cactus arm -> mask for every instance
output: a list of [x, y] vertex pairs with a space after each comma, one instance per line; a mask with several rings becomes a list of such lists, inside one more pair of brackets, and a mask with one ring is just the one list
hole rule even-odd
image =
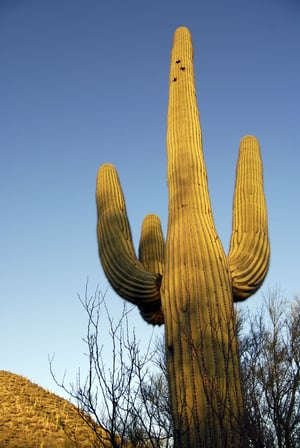
[[145, 312], [152, 324], [153, 317], [160, 308], [160, 289], [161, 277], [146, 270], [136, 256], [134, 251], [124, 198], [117, 173], [112, 164], [104, 164], [99, 168], [97, 179], [96, 196], [98, 219], [97, 231], [99, 252], [100, 259], [106, 276], [113, 288], [120, 296], [139, 307], [141, 313]]
[[164, 244], [165, 246], [161, 225], [160, 220], [158, 216], [154, 214], [148, 214], [144, 219], [142, 226], [139, 248], [139, 259], [145, 268], [146, 269], [151, 272], [160, 274], [162, 276], [163, 272], [164, 258]]
[[[159, 274], [161, 278], [163, 274], [164, 256], [164, 245], [165, 247], [161, 224], [159, 217], [154, 214], [149, 214], [144, 218], [142, 226], [139, 247], [139, 259], [146, 270], [155, 274]], [[146, 310], [142, 313], [144, 319], [150, 323], [163, 324], [164, 322], [164, 316], [161, 308], [155, 312], [147, 313]]]
[[235, 301], [244, 300], [257, 291], [265, 278], [268, 270], [270, 255], [270, 250], [268, 234], [267, 213], [266, 204], [263, 186], [263, 171], [259, 144], [256, 138], [252, 136], [245, 136], [240, 143], [239, 156], [237, 166], [235, 190], [233, 208], [233, 220], [232, 233], [228, 258], [232, 281], [233, 296]]

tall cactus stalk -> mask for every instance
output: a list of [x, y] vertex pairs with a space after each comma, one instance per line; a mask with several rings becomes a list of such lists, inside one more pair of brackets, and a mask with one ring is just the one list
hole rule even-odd
[[115, 168], [109, 164], [102, 165], [98, 172], [96, 197], [97, 201], [99, 254], [105, 274], [115, 291], [122, 297], [138, 306], [144, 319], [151, 324], [165, 324], [168, 376], [175, 432], [175, 446], [180, 447], [241, 447], [245, 445], [243, 434], [243, 405], [234, 315], [233, 302], [246, 299], [260, 287], [267, 273], [269, 261], [269, 247], [266, 206], [263, 188], [263, 178], [259, 144], [254, 136], [246, 136], [241, 141], [237, 169], [233, 211], [233, 226], [229, 253], [227, 257], [215, 227], [208, 190], [206, 169], [203, 155], [201, 130], [195, 90], [192, 41], [189, 29], [183, 27], [176, 29], [171, 56], [167, 141], [169, 202], [167, 238], [164, 244], [159, 218], [154, 215], [147, 216], [143, 222], [138, 259], [135, 254], [122, 191]]

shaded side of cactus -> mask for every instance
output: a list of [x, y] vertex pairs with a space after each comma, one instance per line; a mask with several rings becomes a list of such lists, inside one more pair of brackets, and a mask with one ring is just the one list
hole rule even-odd
[[123, 195], [116, 171], [112, 165], [103, 165], [98, 172], [97, 185], [98, 237], [100, 258], [107, 278], [118, 294], [138, 306], [144, 319], [153, 324], [165, 324], [167, 361], [172, 410], [176, 435], [176, 447], [241, 447], [244, 443], [242, 431], [243, 423], [243, 408], [233, 302], [247, 298], [257, 290], [265, 278], [269, 262], [269, 247], [266, 206], [263, 188], [262, 165], [258, 141], [253, 136], [246, 136], [241, 141], [237, 169], [233, 211], [233, 226], [229, 254], [225, 254], [215, 227], [209, 195], [206, 170], [202, 147], [202, 136], [195, 89], [192, 40], [188, 28], [181, 27], [176, 30], [171, 55], [167, 140], [169, 201], [167, 238], [164, 245], [159, 218], [154, 215], [145, 218], [142, 229], [138, 260], [134, 250]]

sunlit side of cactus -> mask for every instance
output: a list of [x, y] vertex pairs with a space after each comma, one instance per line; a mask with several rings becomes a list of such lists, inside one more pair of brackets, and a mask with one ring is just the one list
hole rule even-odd
[[195, 90], [192, 41], [188, 28], [180, 27], [175, 32], [171, 58], [167, 140], [169, 201], [167, 238], [164, 244], [159, 218], [152, 214], [145, 218], [142, 229], [138, 259], [135, 254], [122, 191], [115, 168], [108, 163], [99, 168], [97, 182], [98, 236], [100, 258], [105, 273], [112, 286], [119, 295], [138, 306], [145, 320], [153, 324], [165, 323], [167, 360], [173, 417], [175, 426], [176, 446], [187, 447], [241, 447], [244, 443], [242, 431], [243, 421], [243, 407], [234, 317], [233, 302], [247, 298], [257, 290], [265, 278], [269, 262], [269, 245], [261, 159], [259, 145], [255, 137], [247, 136], [241, 140], [237, 170], [233, 211], [233, 226], [229, 254], [225, 254], [214, 224], [208, 189], [206, 169], [203, 155], [201, 130]]

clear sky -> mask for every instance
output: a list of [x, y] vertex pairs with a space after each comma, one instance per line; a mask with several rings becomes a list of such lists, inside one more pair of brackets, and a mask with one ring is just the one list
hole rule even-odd
[[[249, 306], [260, 302], [264, 291], [279, 286], [288, 297], [300, 291], [299, 277], [300, 105], [300, 6], [299, 0], [185, 0], [126, 0], [0, 0], [0, 143], [1, 159], [0, 308], [1, 369], [21, 374], [51, 390], [57, 391], [49, 373], [48, 355], [55, 353], [54, 367], [59, 376], [67, 369], [68, 379], [75, 380], [77, 368], [85, 363], [83, 342], [87, 321], [76, 294], [83, 294], [88, 277], [91, 294], [98, 285], [105, 292], [107, 284], [98, 259], [96, 234], [95, 180], [99, 164], [112, 161], [117, 167], [125, 195], [134, 241], [137, 247], [143, 217], [148, 213], [158, 213], [166, 232], [167, 219], [166, 154], [165, 148], [169, 61], [174, 29], [183, 24], [191, 30], [194, 45], [197, 88], [209, 185], [217, 229], [227, 251], [230, 238], [232, 199], [239, 140], [246, 134], [255, 134], [260, 141], [263, 160], [272, 254], [269, 274], [260, 292], [248, 300]], [[153, 330], [134, 312], [129, 321], [146, 341]], [[113, 313], [121, 309], [123, 301], [109, 289], [107, 295]]]

